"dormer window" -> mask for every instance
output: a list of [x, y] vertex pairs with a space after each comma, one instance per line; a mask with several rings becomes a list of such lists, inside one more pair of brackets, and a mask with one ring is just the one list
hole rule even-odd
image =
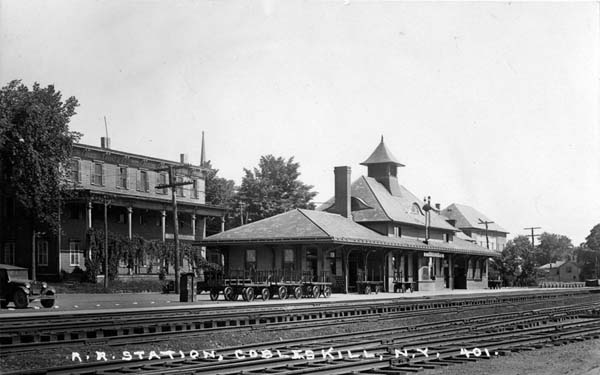
[[420, 207], [418, 203], [413, 203], [411, 207], [411, 211], [409, 211], [413, 214], [416, 214], [423, 215], [423, 212], [422, 212]]

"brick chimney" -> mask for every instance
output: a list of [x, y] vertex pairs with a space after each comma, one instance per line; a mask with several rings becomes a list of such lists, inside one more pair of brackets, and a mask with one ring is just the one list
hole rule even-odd
[[189, 164], [189, 159], [187, 154], [181, 153], [180, 156], [180, 163], [185, 164]]
[[335, 182], [335, 203], [333, 211], [347, 218], [351, 218], [351, 195], [350, 191], [351, 181], [351, 168], [348, 166], [338, 166], [334, 168]]
[[106, 137], [101, 137], [101, 148], [106, 149], [110, 149], [110, 138]]

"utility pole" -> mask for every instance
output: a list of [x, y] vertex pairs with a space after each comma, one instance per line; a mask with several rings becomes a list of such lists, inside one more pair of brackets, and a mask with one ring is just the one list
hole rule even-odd
[[488, 229], [488, 225], [494, 223], [493, 221], [485, 221], [479, 218], [479, 224], [484, 224], [485, 226], [486, 245], [486, 248], [489, 249], [489, 244]]
[[171, 190], [173, 214], [174, 244], [175, 266], [174, 264], [175, 274], [175, 293], [179, 293], [180, 282], [179, 277], [179, 238], [177, 202], [176, 193], [176, 187], [181, 186], [193, 184], [193, 181], [181, 182], [176, 182], [174, 174], [174, 166], [170, 166], [166, 168], [157, 169], [156, 171], [168, 171], [169, 177], [169, 183], [155, 186], [157, 189], [170, 188]]
[[539, 237], [541, 235], [537, 234], [534, 234], [534, 231], [537, 229], [541, 229], [541, 227], [527, 227], [529, 228], [524, 228], [524, 230], [531, 230], [531, 241], [532, 247], [535, 247], [535, 242], [534, 244], [535, 237]]
[[428, 244], [430, 234], [429, 236], [431, 215], [430, 211], [432, 210], [431, 204], [431, 198], [429, 195], [428, 197], [424, 199], [425, 205], [424, 203], [423, 209], [425, 212], [425, 239], [424, 244]]
[[108, 274], [109, 264], [108, 259], [109, 255], [108, 246], [108, 214], [107, 214], [109, 202], [108, 198], [104, 196], [103, 200], [104, 208], [104, 237], [105, 235], [104, 242], [104, 258], [105, 262], [104, 266], [105, 268], [104, 283], [104, 288], [107, 289], [108, 287], [108, 278], [109, 278]]

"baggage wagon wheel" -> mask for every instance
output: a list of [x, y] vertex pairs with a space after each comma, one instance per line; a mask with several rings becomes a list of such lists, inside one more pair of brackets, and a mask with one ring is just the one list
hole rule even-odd
[[218, 298], [219, 294], [219, 290], [216, 289], [212, 289], [210, 292], [210, 297], [211, 301], [216, 301]]
[[302, 288], [299, 286], [298, 286], [294, 288], [294, 296], [296, 299], [300, 299], [302, 296]]
[[375, 288], [375, 293], [378, 294], [381, 290], [381, 286], [379, 285], [378, 284]]
[[320, 289], [319, 286], [315, 285], [312, 289], [312, 297], [314, 298], [318, 298], [320, 293]]
[[223, 291], [224, 299], [227, 301], [232, 301], [233, 299], [233, 288], [230, 286], [226, 286]]
[[286, 299], [287, 297], [287, 288], [284, 286], [280, 286], [278, 290], [278, 295], [280, 299]]
[[324, 294], [323, 292], [325, 298], [329, 298], [330, 297], [332, 293], [331, 292], [331, 287], [327, 286], [326, 286], [324, 290]]
[[271, 294], [268, 288], [264, 288], [261, 290], [261, 294], [263, 301], [266, 301], [270, 299]]
[[371, 287], [370, 285], [366, 285], [364, 289], [364, 294], [370, 294], [371, 292]]
[[245, 291], [246, 301], [251, 302], [254, 300], [255, 296], [254, 288], [252, 287], [247, 287]]
[[242, 297], [244, 301], [248, 301], [246, 292], [247, 288], [242, 288], [241, 293]]

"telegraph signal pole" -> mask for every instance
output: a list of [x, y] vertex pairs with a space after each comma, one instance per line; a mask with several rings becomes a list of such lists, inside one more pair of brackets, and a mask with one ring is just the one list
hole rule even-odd
[[174, 241], [175, 247], [174, 251], [175, 259], [175, 263], [174, 267], [175, 271], [175, 293], [179, 293], [180, 282], [179, 277], [179, 260], [180, 256], [179, 251], [179, 229], [177, 205], [176, 191], [176, 187], [181, 186], [193, 184], [193, 181], [181, 182], [176, 182], [174, 174], [174, 166], [170, 166], [166, 168], [157, 169], [156, 171], [168, 171], [169, 177], [169, 183], [157, 185], [155, 188], [159, 189], [170, 188], [172, 197], [173, 217]]
[[537, 229], [541, 229], [541, 227], [527, 227], [529, 228], [524, 228], [524, 230], [531, 230], [531, 239], [532, 247], [535, 247], [535, 242], [534, 244], [535, 237], [539, 237], [541, 235], [537, 234], [534, 234], [534, 231]]
[[485, 226], [486, 244], [486, 248], [489, 249], [489, 244], [488, 229], [488, 225], [494, 223], [493, 221], [485, 221], [479, 218], [479, 224], [484, 224]]

